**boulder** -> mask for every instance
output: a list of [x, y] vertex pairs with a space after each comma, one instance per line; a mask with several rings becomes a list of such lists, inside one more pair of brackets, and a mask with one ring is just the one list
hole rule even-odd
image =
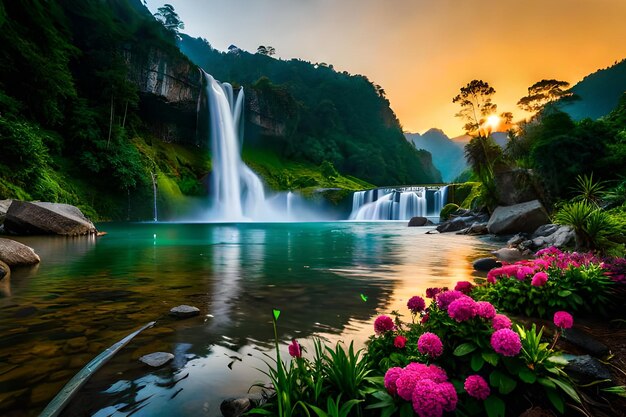
[[531, 170], [523, 169], [515, 169], [510, 171], [498, 172], [495, 176], [494, 180], [498, 199], [498, 204], [504, 206], [513, 205], [530, 201], [542, 199], [543, 191], [537, 178]]
[[589, 334], [584, 331], [574, 327], [575, 328], [568, 329], [562, 333], [562, 339], [595, 356], [602, 358], [609, 354], [609, 350], [608, 346], [594, 338]]
[[487, 224], [486, 222], [482, 223], [474, 222], [470, 227], [465, 230], [464, 234], [471, 235], [484, 235], [488, 234]]
[[546, 211], [542, 204], [537, 199], [529, 202], [508, 206], [500, 206], [496, 208], [490, 218], [487, 226], [490, 233], [498, 235], [507, 234], [513, 234], [522, 232], [529, 233], [533, 233], [540, 225], [548, 224], [550, 220]]
[[238, 417], [242, 415], [253, 407], [254, 405], [253, 401], [250, 398], [244, 397], [240, 398], [234, 398], [225, 400], [221, 403], [220, 408], [221, 413], [225, 417]]
[[180, 305], [175, 307], [170, 310], [169, 314], [177, 318], [186, 318], [195, 316], [199, 314], [200, 310], [196, 307], [191, 306], [187, 305]]
[[502, 249], [490, 252], [494, 255], [500, 260], [506, 262], [510, 262], [510, 263], [519, 261], [527, 257], [519, 250], [515, 248], [500, 248]]
[[152, 367], [158, 367], [162, 366], [170, 361], [176, 357], [172, 354], [167, 352], [155, 352], [143, 356], [139, 358], [140, 361]]
[[10, 275], [10, 269], [8, 265], [2, 261], [0, 261], [0, 280], [4, 279], [5, 277], [9, 277]]
[[428, 219], [425, 217], [416, 216], [418, 217], [412, 217], [409, 222], [408, 225], [410, 227], [415, 227], [424, 226], [428, 224]]
[[577, 379], [579, 383], [584, 384], [594, 382], [600, 380], [612, 379], [610, 371], [599, 361], [589, 355], [575, 356], [577, 355], [564, 355], [569, 362], [564, 369], [568, 375], [572, 376]]
[[19, 235], [46, 234], [51, 234], [72, 236], [79, 235], [94, 234], [98, 232], [92, 222], [84, 216], [78, 208], [72, 205], [42, 202], [32, 203], [14, 200], [7, 211], [4, 226], [7, 233]]
[[3, 224], [8, 209], [12, 202], [12, 200], [0, 200], [0, 224]]
[[533, 249], [537, 250], [542, 248], [554, 246], [554, 247], [561, 248], [568, 246], [573, 246], [575, 243], [575, 234], [573, 228], [569, 226], [564, 226], [550, 225], [557, 228], [549, 235], [541, 235], [537, 236], [533, 235], [532, 243]]
[[462, 218], [458, 218], [453, 220], [447, 221], [440, 224], [436, 227], [436, 230], [441, 233], [461, 231], [460, 230], [467, 229], [468, 225]]
[[478, 271], [487, 272], [497, 267], [501, 267], [503, 264], [494, 258], [480, 258], [473, 262], [473, 266], [474, 270]]
[[10, 239], [0, 238], [0, 260], [10, 267], [17, 266], [31, 265], [39, 263], [40, 259], [33, 249], [23, 244]]
[[553, 234], [558, 230], [560, 226], [555, 224], [546, 224], [539, 227], [534, 231], [532, 235], [532, 239], [534, 239], [538, 237], [542, 237], [549, 236]]

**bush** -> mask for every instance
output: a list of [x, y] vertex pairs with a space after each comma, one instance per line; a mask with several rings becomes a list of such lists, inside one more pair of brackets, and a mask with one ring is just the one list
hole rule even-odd
[[453, 203], [449, 203], [445, 205], [441, 211], [440, 216], [441, 220], [447, 220], [449, 219], [451, 214], [455, 212], [459, 209], [458, 205]]

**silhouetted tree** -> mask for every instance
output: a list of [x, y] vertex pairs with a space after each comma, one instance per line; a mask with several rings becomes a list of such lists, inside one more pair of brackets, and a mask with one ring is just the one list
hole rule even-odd
[[274, 47], [270, 46], [268, 46], [260, 45], [257, 49], [257, 53], [263, 55], [270, 56], [275, 55], [276, 51]]
[[492, 97], [497, 91], [487, 83], [481, 80], [472, 80], [466, 86], [461, 88], [459, 94], [453, 98], [453, 103], [459, 103], [461, 107], [461, 111], [455, 115], [466, 122], [463, 129], [470, 135], [475, 133], [481, 136], [480, 127], [485, 121], [487, 116], [496, 112], [497, 108], [496, 104], [492, 103]]
[[169, 4], [163, 4], [165, 5], [157, 9], [157, 13], [154, 14], [155, 18], [162, 23], [165, 28], [169, 31], [173, 32], [177, 37], [180, 29], [184, 29], [184, 24], [177, 13], [175, 11], [173, 6]]
[[528, 88], [528, 95], [520, 99], [517, 104], [521, 109], [533, 113], [538, 113], [548, 104], [563, 98], [573, 97], [574, 95], [571, 91], [566, 89], [570, 86], [568, 82], [551, 79], [548, 80], [544, 79], [534, 84]]

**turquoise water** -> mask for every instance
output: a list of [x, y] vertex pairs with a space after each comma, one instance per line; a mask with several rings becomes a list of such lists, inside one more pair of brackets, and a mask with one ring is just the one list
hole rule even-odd
[[[217, 224], [101, 224], [98, 229], [109, 234], [96, 238], [20, 238], [43, 258], [38, 268], [14, 270], [9, 282], [0, 282], [0, 414], [10, 416], [36, 416], [53, 396], [82, 366], [110, 345], [149, 321], [156, 320], [158, 324], [137, 337], [90, 380], [63, 415], [130, 416], [219, 416], [219, 403], [227, 397], [246, 393], [251, 384], [264, 378], [256, 368], [265, 369], [263, 353], [272, 353], [273, 335], [271, 317], [273, 307], [281, 310], [278, 334], [283, 349], [293, 337], [310, 347], [313, 336], [332, 342], [353, 340], [361, 347], [370, 335], [375, 315], [393, 310], [405, 311], [406, 300], [432, 286], [454, 285], [455, 281], [471, 279], [471, 260], [485, 255], [492, 248], [473, 237], [450, 235], [427, 235], [428, 228], [407, 228], [405, 222], [333, 223]], [[171, 363], [155, 371], [137, 361], [140, 356], [157, 351], [169, 351], [177, 356]], [[200, 308], [201, 316], [177, 321], [166, 315], [171, 307], [186, 303]]]

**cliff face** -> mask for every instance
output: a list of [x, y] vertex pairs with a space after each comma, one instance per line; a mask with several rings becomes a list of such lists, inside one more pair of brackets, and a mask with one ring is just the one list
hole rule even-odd
[[260, 93], [253, 89], [248, 89], [246, 92], [246, 119], [249, 124], [258, 129], [260, 134], [269, 136], [282, 137], [286, 136], [287, 126], [286, 121], [282, 120], [274, 114]]
[[131, 51], [127, 51], [126, 58], [129, 68], [128, 78], [138, 87], [140, 94], [140, 115], [153, 134], [166, 142], [197, 143], [197, 105], [202, 89], [201, 74], [198, 68], [180, 54], [169, 53], [156, 49], [151, 49], [148, 54], [143, 56], [135, 54]]

